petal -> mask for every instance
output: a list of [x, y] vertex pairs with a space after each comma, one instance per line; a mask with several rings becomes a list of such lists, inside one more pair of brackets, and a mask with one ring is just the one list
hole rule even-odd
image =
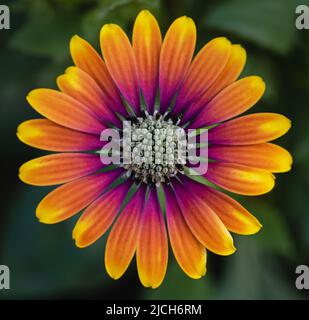
[[195, 48], [196, 38], [196, 27], [194, 22], [191, 18], [185, 17], [180, 17], [174, 21], [166, 33], [163, 43], [160, 56], [159, 76], [160, 98], [160, 110], [163, 114], [168, 109], [176, 92], [183, 80], [191, 62]]
[[55, 189], [42, 199], [37, 208], [36, 215], [41, 223], [52, 224], [65, 220], [76, 214], [87, 206], [99, 196], [103, 191], [121, 172], [121, 170], [115, 170], [110, 172], [106, 172], [85, 177], [65, 184]]
[[116, 117], [115, 113], [106, 106], [104, 97], [101, 89], [95, 81], [85, 72], [83, 70], [76, 67], [69, 67], [66, 71], [66, 73], [62, 75], [57, 78], [57, 84], [59, 88], [62, 92], [67, 94], [74, 98], [86, 106], [90, 109], [106, 124], [112, 123], [121, 126], [121, 121]]
[[99, 155], [92, 154], [70, 153], [61, 153], [59, 154], [54, 154], [41, 157], [28, 161], [21, 166], [19, 170], [19, 177], [23, 182], [34, 185], [45, 186], [65, 183], [78, 178], [85, 176], [98, 170], [103, 167], [102, 163]]
[[176, 196], [181, 210], [186, 221], [193, 234], [204, 247], [213, 252], [220, 255], [229, 255], [235, 252], [235, 248], [233, 244], [233, 239], [223, 223], [211, 208], [207, 205], [207, 199], [203, 198], [201, 193], [195, 189], [196, 182], [186, 178], [183, 186], [180, 182], [174, 184]]
[[225, 162], [230, 162], [256, 168], [264, 169], [268, 171], [276, 173], [281, 172], [288, 172], [291, 168], [292, 162], [292, 158], [289, 152], [283, 148], [277, 145], [269, 143], [265, 143], [261, 144], [244, 146], [233, 146], [213, 145], [208, 148], [208, 154], [209, 158]]
[[245, 65], [246, 59], [246, 51], [239, 45], [232, 45], [230, 55], [228, 60], [223, 70], [220, 74], [215, 80], [210, 87], [206, 89], [206, 90], [200, 98], [192, 104], [191, 103], [190, 108], [184, 110], [185, 112], [184, 118], [183, 122], [187, 122], [203, 108], [204, 108], [211, 99], [223, 89], [227, 86], [233, 83], [239, 76], [243, 69]]
[[107, 240], [105, 252], [105, 264], [107, 272], [113, 279], [118, 279], [125, 273], [133, 257], [136, 250], [139, 235], [141, 215], [145, 197], [145, 188], [142, 186], [124, 208], [116, 222], [112, 228]]
[[188, 71], [188, 73], [179, 91], [173, 111], [173, 113], [177, 114], [181, 112], [186, 108], [190, 109], [191, 104], [200, 98], [204, 91], [211, 86], [211, 85], [216, 79], [222, 71], [228, 61], [231, 51], [231, 43], [225, 37], [221, 37], [213, 39], [202, 48], [194, 59]]
[[246, 235], [253, 234], [259, 231], [262, 226], [256, 218], [251, 214], [239, 203], [235, 200], [230, 197], [219, 191], [204, 185], [199, 184], [198, 188], [204, 199], [207, 199], [207, 204], [210, 206], [227, 228], [229, 231], [239, 234]]
[[80, 248], [86, 247], [90, 245], [100, 238], [107, 230], [111, 225], [116, 217], [120, 209], [122, 203], [127, 194], [128, 191], [132, 183], [126, 182], [122, 184], [102, 195], [91, 204], [83, 213], [77, 222], [73, 231], [73, 239], [75, 239], [76, 246]]
[[159, 61], [162, 39], [159, 26], [154, 16], [147, 10], [144, 10], [140, 12], [135, 21], [133, 32], [133, 40], [132, 40], [140, 84], [147, 106], [147, 109], [151, 115], [154, 110], [154, 106], [158, 87], [159, 67]]
[[232, 163], [218, 163], [210, 162], [208, 165], [208, 170], [204, 177], [213, 183], [227, 190], [238, 194], [245, 195], [259, 195], [264, 194], [272, 190], [275, 184], [275, 177], [268, 171], [261, 169], [253, 168], [245, 166]]
[[238, 145], [246, 145], [264, 143], [278, 138], [285, 134], [291, 128], [291, 121], [281, 114], [269, 113], [258, 113], [244, 116], [229, 121], [209, 130], [208, 135], [209, 142], [217, 144]]
[[151, 190], [149, 198], [142, 213], [140, 234], [137, 246], [137, 254], [136, 252], [138, 273], [141, 283], [146, 287], [157, 288], [162, 282], [166, 273], [168, 257], [168, 243], [164, 220], [155, 190]]
[[114, 81], [123, 95], [135, 112], [136, 114], [140, 114], [140, 98], [138, 80], [136, 65], [133, 49], [128, 38], [122, 29], [118, 25], [112, 24], [107, 24], [102, 27], [100, 34], [100, 38], [101, 48], [106, 65]]
[[168, 227], [168, 231], [172, 249], [179, 265], [188, 276], [194, 279], [198, 279], [206, 274], [206, 251], [204, 247], [195, 237], [188, 226], [183, 216], [174, 194], [171, 188], [165, 187], [165, 192], [167, 200], [166, 203], [166, 214]]
[[224, 89], [214, 98], [207, 105], [198, 115], [189, 127], [194, 128], [198, 128], [208, 126], [220, 122], [222, 122], [238, 115], [250, 109], [262, 96], [265, 90], [265, 84], [261, 77], [254, 76], [249, 76], [235, 82]]
[[93, 112], [76, 100], [67, 95], [55, 90], [49, 89], [35, 89], [30, 92], [27, 97], [27, 100], [32, 107], [38, 112], [50, 120], [66, 127], [88, 133], [100, 134], [105, 127], [97, 119]]
[[71, 38], [70, 47], [71, 54], [75, 65], [81, 69], [89, 74], [98, 84], [101, 87], [106, 105], [112, 110], [119, 113], [124, 115], [127, 114], [124, 106], [122, 102], [117, 88], [109, 73], [103, 60], [97, 52], [88, 42], [76, 35]]
[[50, 151], [78, 151], [97, 150], [101, 149], [103, 145], [98, 136], [88, 134], [69, 129], [58, 125], [46, 119], [35, 119], [22, 122], [17, 129], [17, 137], [23, 142], [33, 147]]

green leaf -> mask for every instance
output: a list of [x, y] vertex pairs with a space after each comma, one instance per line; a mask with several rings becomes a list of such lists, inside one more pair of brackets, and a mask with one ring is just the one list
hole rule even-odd
[[99, 34], [100, 28], [106, 23], [115, 23], [119, 24], [123, 27], [127, 27], [132, 24], [137, 14], [143, 9], [147, 9], [154, 10], [159, 7], [159, 1], [157, 0], [103, 0], [98, 7], [88, 12], [84, 17], [82, 23], [83, 36], [92, 41], [97, 41]]
[[224, 265], [224, 275], [220, 283], [218, 283], [218, 291], [214, 299], [293, 299], [298, 298], [297, 293], [294, 287], [294, 280], [289, 276], [285, 280], [285, 273], [277, 271], [281, 268], [278, 262], [274, 258], [272, 253], [265, 252], [261, 246], [252, 238], [244, 238], [236, 239], [237, 252], [229, 257]]
[[215, 6], [208, 12], [204, 18], [204, 23], [205, 27], [214, 29], [233, 34], [252, 43], [280, 54], [285, 54], [292, 49], [297, 39], [297, 30], [295, 27], [295, 9], [296, 5], [294, 0], [257, 0], [229, 0]]
[[71, 37], [75, 34], [79, 32], [79, 17], [72, 13], [69, 19], [67, 15], [57, 12], [48, 2], [43, 0], [44, 1], [35, 1], [31, 6], [31, 10], [27, 10], [28, 16], [25, 23], [12, 37], [10, 43], [10, 47], [25, 53], [33, 55], [51, 57], [56, 60], [60, 61], [69, 55], [69, 42]]
[[78, 249], [71, 238], [72, 230], [76, 218], [57, 225], [46, 225], [39, 223], [35, 215], [35, 208], [37, 204], [50, 188], [37, 188], [24, 186], [23, 190], [15, 193], [14, 201], [10, 205], [2, 246], [1, 263], [9, 266], [11, 273], [11, 290], [5, 290], [2, 296], [12, 298], [38, 298], [49, 297], [65, 291], [72, 291], [81, 288], [86, 289], [98, 286], [105, 289], [113, 282], [107, 275], [104, 268], [104, 245], [105, 237], [86, 249]]
[[262, 77], [266, 84], [266, 90], [264, 95], [261, 101], [264, 99], [269, 102], [273, 102], [278, 100], [279, 83], [278, 78], [278, 74], [276, 66], [273, 62], [269, 57], [269, 56], [256, 53], [249, 50], [247, 53], [247, 61], [244, 72], [243, 72], [242, 76], [257, 75]]
[[259, 298], [258, 293], [259, 289], [259, 285], [262, 269], [262, 263], [258, 246], [252, 238], [243, 238], [239, 239], [235, 239], [237, 250], [232, 256], [228, 256], [224, 264], [224, 275], [221, 283], [221, 287], [218, 283], [218, 290], [216, 298], [219, 299], [255, 299]]
[[[308, 260], [309, 232], [309, 215], [307, 214], [308, 202], [308, 196], [309, 182], [308, 178], [309, 174], [308, 162], [308, 158], [306, 158], [306, 163], [297, 163], [297, 167], [294, 169], [294, 173], [289, 180], [288, 183], [285, 194], [282, 195], [282, 205], [285, 209], [284, 211], [288, 218], [292, 228], [298, 235], [294, 238], [298, 240], [297, 251], [298, 257], [297, 255], [298, 260], [303, 257]], [[306, 164], [308, 169], [305, 170]]]
[[254, 237], [260, 247], [264, 250], [284, 256], [289, 258], [293, 257], [295, 250], [295, 245], [292, 238], [291, 234], [284, 212], [280, 212], [277, 208], [271, 205], [268, 200], [263, 202], [259, 200], [248, 200], [248, 199], [244, 202], [246, 208], [254, 215], [258, 218], [263, 227], [258, 233], [250, 237]]

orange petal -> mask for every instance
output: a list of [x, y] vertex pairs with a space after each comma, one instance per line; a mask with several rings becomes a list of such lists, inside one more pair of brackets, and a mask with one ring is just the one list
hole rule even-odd
[[27, 97], [27, 100], [32, 107], [38, 112], [50, 120], [66, 127], [88, 133], [100, 134], [105, 127], [98, 120], [92, 111], [76, 100], [69, 96], [58, 91], [50, 89], [35, 89], [30, 92]]
[[157, 288], [162, 282], [166, 272], [168, 257], [168, 243], [164, 220], [157, 197], [156, 193], [153, 189], [142, 213], [140, 234], [137, 246], [137, 265], [138, 273], [141, 283], [146, 287]]
[[162, 39], [160, 29], [155, 17], [147, 10], [144, 10], [140, 12], [135, 21], [133, 32], [133, 38], [132, 42], [138, 71], [140, 85], [147, 105], [147, 110], [152, 114], [154, 110], [154, 106], [158, 87], [159, 65], [160, 49], [161, 51]]
[[100, 34], [100, 38], [101, 48], [106, 65], [114, 81], [123, 95], [135, 112], [136, 114], [140, 114], [140, 98], [138, 80], [136, 64], [133, 50], [129, 40], [125, 33], [118, 25], [112, 24], [107, 24], [102, 27]]
[[264, 143], [278, 138], [285, 134], [291, 128], [291, 121], [283, 115], [272, 113], [258, 113], [244, 116], [234, 119], [209, 130], [208, 135], [209, 142], [216, 144], [239, 145], [246, 145]]
[[19, 177], [23, 182], [34, 185], [43, 186], [65, 183], [78, 178], [85, 176], [98, 170], [103, 167], [102, 163], [99, 155], [92, 154], [70, 153], [61, 153], [59, 154], [54, 154], [41, 157], [28, 161], [21, 166], [19, 170]]
[[200, 192], [196, 191], [195, 186], [196, 182], [189, 182], [190, 178], [187, 178], [184, 185], [176, 182], [174, 186], [178, 203], [185, 219], [192, 232], [199, 242], [209, 250], [220, 255], [229, 255], [235, 252], [235, 248], [233, 244], [233, 239], [223, 223], [211, 208], [208, 206], [207, 201]]
[[193, 19], [186, 17], [181, 17], [174, 21], [166, 33], [163, 43], [160, 56], [159, 78], [160, 94], [160, 110], [163, 114], [167, 110], [170, 104], [185, 76], [191, 62], [195, 48], [196, 38], [196, 29]]
[[127, 194], [128, 191], [132, 183], [126, 182], [120, 185], [104, 194], [94, 201], [83, 213], [77, 222], [73, 231], [73, 237], [75, 240], [76, 246], [80, 248], [86, 247], [90, 245], [100, 238], [106, 232], [113, 222], [117, 215], [120, 209], [122, 203]]
[[261, 77], [253, 76], [248, 76], [250, 77], [243, 78], [235, 82], [224, 89], [214, 98], [207, 105], [198, 115], [198, 116], [190, 126], [196, 128], [202, 127], [225, 121], [246, 111], [252, 107], [263, 96], [265, 89], [265, 84]]
[[50, 151], [79, 151], [98, 150], [102, 148], [103, 142], [101, 142], [98, 136], [88, 134], [69, 129], [58, 125], [46, 119], [32, 119], [34, 120], [29, 120], [22, 123], [18, 126], [17, 133], [18, 138], [24, 143], [37, 148]]
[[281, 172], [288, 172], [291, 168], [292, 162], [292, 158], [289, 152], [283, 148], [277, 145], [269, 143], [265, 143], [261, 144], [244, 146], [233, 146], [213, 145], [208, 148], [208, 156], [212, 159], [226, 162], [230, 162], [256, 168], [264, 169], [268, 171], [276, 173]]
[[98, 84], [101, 87], [103, 96], [104, 96], [105, 103], [110, 109], [125, 115], [126, 111], [120, 97], [118, 90], [111, 77], [102, 58], [92, 46], [88, 42], [76, 35], [72, 37], [70, 44], [70, 49], [73, 60], [76, 66], [89, 74]]
[[215, 96], [223, 89], [227, 86], [233, 83], [238, 78], [242, 71], [245, 65], [246, 59], [246, 50], [239, 45], [232, 45], [230, 55], [228, 60], [222, 71], [209, 88], [208, 87], [202, 96], [187, 109], [183, 111], [185, 111], [184, 122], [186, 122], [199, 112], [202, 108], [206, 106], [209, 101]]
[[65, 220], [76, 214], [87, 206], [98, 197], [109, 184], [120, 174], [121, 170], [115, 170], [110, 172], [106, 172], [85, 177], [65, 184], [55, 189], [42, 199], [36, 210], [36, 215], [41, 223], [52, 224]]
[[262, 226], [256, 218], [251, 214], [240, 204], [235, 200], [221, 192], [207, 186], [202, 186], [201, 193], [206, 200], [207, 198], [207, 203], [214, 211], [227, 228], [229, 231], [239, 234], [246, 235], [253, 234], [259, 231]]
[[259, 195], [264, 194], [272, 190], [275, 184], [275, 177], [268, 171], [261, 169], [253, 168], [245, 166], [232, 163], [215, 162], [210, 162], [208, 165], [208, 170], [204, 177], [213, 183], [227, 190], [238, 194], [247, 195]]
[[227, 86], [232, 83], [238, 78], [242, 71], [245, 65], [247, 56], [245, 50], [242, 46], [233, 44], [231, 48], [231, 53], [228, 61], [223, 70], [219, 76], [210, 87], [206, 91], [203, 96], [203, 97], [207, 95], [209, 101], [218, 93]]
[[83, 70], [76, 67], [69, 67], [66, 71], [66, 73], [62, 75], [57, 78], [57, 84], [60, 90], [70, 96], [74, 98], [86, 106], [90, 109], [103, 121], [107, 124], [111, 123], [116, 125], [121, 126], [121, 121], [116, 117], [115, 113], [106, 106], [104, 97], [100, 88], [96, 82], [85, 72]]
[[176, 114], [183, 111], [186, 108], [190, 109], [190, 105], [194, 102], [200, 99], [201, 96], [206, 89], [210, 87], [222, 71], [228, 61], [231, 51], [231, 43], [225, 37], [220, 37], [214, 39], [209, 42], [202, 48], [194, 59], [188, 71], [188, 73], [179, 91], [173, 111]]
[[188, 276], [194, 279], [198, 279], [206, 274], [206, 251], [204, 247], [194, 236], [188, 226], [182, 214], [173, 192], [170, 188], [166, 187], [165, 192], [167, 198], [166, 205], [166, 213], [170, 243], [176, 259], [179, 265]]
[[145, 196], [145, 189], [141, 187], [125, 207], [113, 227], [108, 237], [105, 252], [105, 264], [108, 274], [114, 279], [120, 278], [126, 271], [133, 257], [136, 250], [139, 234], [141, 217]]

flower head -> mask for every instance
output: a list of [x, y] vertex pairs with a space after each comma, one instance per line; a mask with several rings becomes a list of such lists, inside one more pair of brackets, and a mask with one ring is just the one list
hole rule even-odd
[[[245, 65], [246, 53], [242, 47], [222, 37], [211, 40], [193, 58], [196, 40], [196, 28], [192, 19], [185, 17], [177, 18], [169, 28], [163, 40], [157, 21], [149, 11], [142, 11], [136, 19], [133, 31], [132, 44], [122, 29], [114, 24], [104, 25], [99, 36], [103, 58], [88, 42], [78, 36], [71, 38], [70, 49], [74, 64], [56, 79], [59, 90], [39, 89], [31, 91], [27, 97], [29, 104], [45, 118], [26, 121], [19, 126], [17, 134], [21, 141], [31, 146], [56, 153], [31, 160], [20, 167], [20, 179], [26, 183], [40, 186], [61, 185], [48, 194], [38, 205], [36, 215], [41, 222], [51, 224], [63, 221], [82, 211], [73, 231], [73, 237], [78, 247], [88, 247], [110, 229], [105, 250], [105, 266], [109, 275], [116, 280], [123, 275], [135, 254], [139, 278], [144, 286], [156, 288], [161, 284], [166, 272], [168, 257], [168, 233], [172, 250], [178, 263], [185, 273], [192, 278], [201, 278], [206, 272], [206, 250], [222, 255], [230, 255], [236, 250], [230, 232], [246, 235], [256, 233], [262, 226], [242, 205], [218, 189], [223, 189], [242, 195], [259, 195], [269, 192], [274, 186], [274, 174], [290, 170], [292, 158], [286, 150], [269, 142], [285, 134], [290, 129], [290, 121], [282, 115], [271, 113], [258, 113], [237, 117], [252, 107], [263, 95], [266, 85], [259, 76], [250, 76], [237, 80]], [[198, 182], [192, 175], [196, 170], [188, 157], [190, 129], [208, 128], [195, 132], [201, 143], [200, 150], [208, 152], [207, 167]], [[117, 144], [120, 161], [107, 164], [102, 160], [109, 158], [107, 151]], [[113, 129], [118, 136], [116, 142], [102, 139], [102, 132]], [[180, 161], [181, 145], [187, 146]], [[125, 129], [124, 122], [128, 122], [131, 126]], [[131, 161], [122, 161], [127, 155]], [[124, 142], [129, 133], [129, 143]]]

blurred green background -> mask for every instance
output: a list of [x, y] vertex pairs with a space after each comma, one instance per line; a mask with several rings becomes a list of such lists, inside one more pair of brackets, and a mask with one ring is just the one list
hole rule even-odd
[[[300, 264], [309, 264], [309, 38], [309, 30], [297, 30], [295, 26], [295, 9], [298, 4], [309, 4], [306, 0], [230, 0], [224, 1], [202, 0], [19, 0], [0, 2], [9, 5], [11, 12], [11, 30], [0, 30], [0, 79], [1, 159], [3, 163], [1, 172], [0, 255], [0, 264], [9, 265], [11, 272], [11, 290], [0, 290], [0, 298], [93, 298], [172, 299], [284, 299], [309, 298], [308, 292], [295, 290], [295, 267]], [[68, 66], [72, 64], [69, 54], [69, 40], [72, 35], [79, 34], [98, 47], [99, 30], [104, 23], [117, 22], [131, 34], [134, 19], [140, 9], [150, 9], [156, 16], [164, 33], [174, 18], [184, 15], [192, 16], [198, 27], [198, 48], [214, 36], [226, 36], [234, 43], [240, 43], [247, 49], [248, 61], [244, 74], [262, 75], [268, 87], [265, 96], [254, 108], [254, 112], [279, 112], [289, 117], [293, 124], [291, 131], [278, 143], [291, 151], [294, 157], [293, 171], [278, 176], [276, 188], [268, 196], [238, 199], [257, 216], [264, 226], [259, 234], [247, 237], [235, 236], [237, 252], [229, 258], [208, 254], [208, 274], [202, 280], [191, 280], [182, 273], [171, 254], [166, 278], [162, 286], [155, 290], [143, 288], [138, 279], [134, 261], [125, 276], [116, 282], [107, 276], [103, 263], [105, 238], [85, 250], [76, 248], [71, 238], [71, 232], [77, 217], [57, 225], [41, 225], [35, 217], [35, 208], [38, 202], [51, 189], [32, 187], [21, 183], [17, 178], [18, 168], [22, 163], [44, 153], [21, 144], [15, 136], [16, 128], [20, 122], [37, 116], [26, 103], [25, 96], [32, 89], [38, 87], [55, 87], [55, 78]]]

